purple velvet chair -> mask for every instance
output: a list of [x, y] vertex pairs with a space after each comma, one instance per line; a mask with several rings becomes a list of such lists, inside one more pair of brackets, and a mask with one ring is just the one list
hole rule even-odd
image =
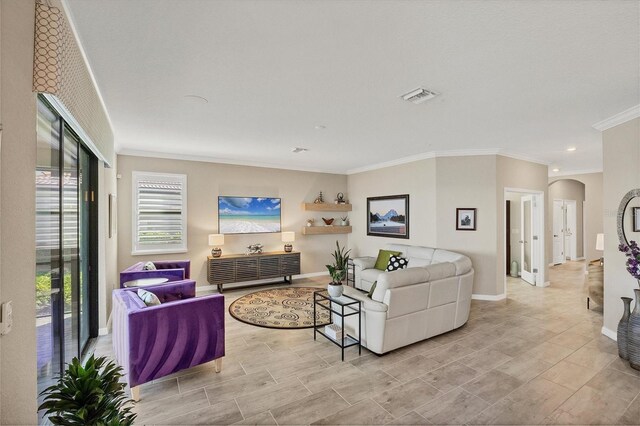
[[145, 262], [139, 262], [131, 266], [120, 273], [120, 287], [124, 289], [124, 283], [134, 280], [145, 278], [166, 278], [170, 281], [176, 281], [185, 280], [190, 278], [190, 260], [177, 260], [175, 261], [152, 261], [156, 268], [156, 270], [145, 270], [143, 269]]
[[191, 279], [162, 285], [144, 288], [157, 295], [162, 303], [156, 306], [146, 306], [137, 294], [138, 288], [115, 289], [112, 295], [113, 347], [116, 360], [123, 367], [134, 400], [139, 400], [139, 385], [197, 365], [215, 360], [215, 371], [219, 373], [225, 351], [224, 296], [219, 294], [201, 297], [195, 297], [196, 282]]

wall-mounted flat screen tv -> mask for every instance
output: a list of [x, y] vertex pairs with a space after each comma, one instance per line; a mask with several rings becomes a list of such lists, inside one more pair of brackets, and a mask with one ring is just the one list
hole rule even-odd
[[281, 232], [281, 198], [218, 196], [218, 225], [219, 233], [224, 234], [270, 233], [276, 233]]

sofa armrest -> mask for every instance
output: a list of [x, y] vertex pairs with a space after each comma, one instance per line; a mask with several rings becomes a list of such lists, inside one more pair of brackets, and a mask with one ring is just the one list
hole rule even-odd
[[184, 279], [190, 279], [190, 260], [173, 260], [171, 261], [155, 261], [153, 262], [157, 269], [167, 270], [174, 269], [184, 269]]
[[366, 256], [368, 257], [362, 257], [354, 258], [353, 261], [354, 265], [361, 270], [370, 269], [374, 268], [376, 260], [376, 258]]
[[388, 306], [383, 303], [375, 301], [370, 298], [364, 293], [350, 287], [344, 287], [344, 295], [348, 296], [361, 302], [364, 309], [367, 311], [385, 312], [388, 310]]
[[120, 272], [120, 287], [123, 288], [125, 283], [134, 280], [146, 278], [167, 278], [171, 281], [179, 281], [185, 279], [185, 270], [181, 268], [179, 269], [164, 269], [148, 270], [126, 271]]
[[130, 386], [136, 386], [181, 370], [211, 361], [225, 355], [224, 295], [215, 294], [208, 296], [191, 298], [149, 307], [128, 313], [128, 333], [129, 365], [128, 378]]
[[137, 290], [141, 288], [155, 294], [162, 303], [168, 303], [180, 300], [194, 298], [196, 295], [196, 282], [193, 280], [185, 280], [181, 281], [175, 281], [165, 284], [161, 284], [153, 286], [142, 287], [136, 288], [132, 288], [131, 291], [137, 292]]

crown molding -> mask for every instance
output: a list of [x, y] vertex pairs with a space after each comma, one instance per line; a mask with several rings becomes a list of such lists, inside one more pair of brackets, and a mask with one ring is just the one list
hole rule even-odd
[[349, 175], [380, 169], [395, 166], [414, 162], [432, 158], [436, 156], [434, 152], [426, 152], [428, 153], [423, 153], [400, 158], [398, 159], [355, 168], [346, 170], [346, 174]]
[[164, 159], [192, 161], [213, 163], [242, 166], [266, 168], [297, 171], [318, 173], [335, 174], [345, 175], [344, 170], [339, 170], [323, 169], [295, 166], [289, 166], [278, 164], [274, 164], [255, 161], [249, 161], [226, 159], [206, 156], [185, 154], [167, 153], [152, 151], [122, 149], [117, 151], [117, 155], [121, 155]]
[[592, 169], [572, 170], [567, 171], [555, 172], [551, 172], [549, 175], [550, 178], [559, 177], [589, 174], [600, 173], [604, 172], [602, 168], [596, 168]]
[[592, 125], [592, 127], [597, 130], [601, 132], [636, 118], [640, 117], [640, 104], [639, 104], [632, 107], [613, 116]]

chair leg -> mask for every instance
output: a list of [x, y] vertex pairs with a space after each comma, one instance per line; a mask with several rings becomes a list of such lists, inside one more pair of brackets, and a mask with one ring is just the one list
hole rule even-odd
[[222, 358], [219, 358], [215, 360], [214, 364], [215, 372], [218, 373], [221, 371], [222, 367]]
[[140, 391], [139, 386], [135, 386], [137, 387], [133, 387], [129, 390], [131, 390], [131, 399], [137, 402], [140, 400]]

